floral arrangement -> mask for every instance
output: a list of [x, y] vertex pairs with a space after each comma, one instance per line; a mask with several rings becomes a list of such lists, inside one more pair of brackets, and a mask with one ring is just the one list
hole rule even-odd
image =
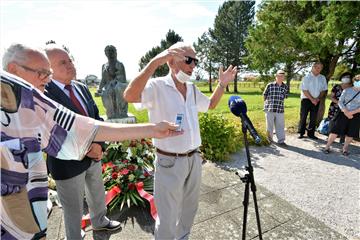
[[133, 205], [139, 206], [140, 205], [144, 206], [145, 198], [150, 201], [147, 196], [151, 196], [153, 189], [153, 178], [152, 174], [154, 170], [154, 158], [155, 160], [154, 148], [150, 140], [143, 139], [141, 140], [124, 141], [120, 143], [112, 143], [107, 146], [102, 162], [102, 173], [105, 189], [107, 192], [107, 203], [110, 210], [119, 207], [122, 209], [125, 204], [129, 207]]

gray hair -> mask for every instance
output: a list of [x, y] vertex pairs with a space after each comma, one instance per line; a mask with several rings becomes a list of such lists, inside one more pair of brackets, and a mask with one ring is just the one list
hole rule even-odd
[[29, 47], [23, 44], [18, 43], [14, 43], [7, 48], [3, 56], [2, 63], [3, 70], [7, 70], [8, 68], [8, 64], [13, 62], [20, 63], [24, 63], [27, 59], [28, 61], [28, 52], [31, 51], [35, 51], [41, 53], [45, 55], [43, 50], [42, 49], [34, 48]]

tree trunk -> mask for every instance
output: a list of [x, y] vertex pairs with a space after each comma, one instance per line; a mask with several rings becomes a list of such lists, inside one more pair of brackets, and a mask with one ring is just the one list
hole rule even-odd
[[[324, 68], [323, 66], [322, 74], [326, 77], [327, 83], [328, 83], [333, 74], [335, 70], [335, 68], [339, 58], [339, 56], [329, 56], [329, 58], [323, 59], [321, 59], [321, 63], [322, 61]], [[316, 124], [318, 125], [322, 120], [325, 113], [325, 102], [327, 97], [327, 93], [325, 96], [321, 98], [319, 104], [319, 108], [317, 116]]]
[[210, 65], [209, 78], [209, 90], [212, 94], [213, 91], [212, 90], [212, 74], [211, 76], [212, 70], [212, 66], [210, 61]]
[[237, 84], [237, 71], [234, 79], [234, 93], [238, 93]]
[[290, 93], [290, 84], [293, 74], [293, 65], [291, 64], [286, 64], [285, 70], [287, 74], [286, 79], [286, 83], [288, 87], [288, 93]]

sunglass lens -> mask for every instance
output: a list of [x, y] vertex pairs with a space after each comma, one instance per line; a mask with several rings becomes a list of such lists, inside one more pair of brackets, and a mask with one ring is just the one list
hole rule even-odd
[[197, 66], [198, 62], [198, 60], [194, 58], [190, 57], [186, 57], [185, 62], [185, 63], [189, 65], [194, 61], [195, 66]]
[[192, 58], [188, 57], [186, 57], [185, 62], [186, 64], [190, 65], [192, 61]]

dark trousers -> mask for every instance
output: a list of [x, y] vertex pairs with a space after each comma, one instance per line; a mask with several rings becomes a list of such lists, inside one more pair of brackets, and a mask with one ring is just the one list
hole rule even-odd
[[314, 136], [315, 129], [316, 125], [316, 121], [317, 113], [319, 108], [319, 104], [316, 105], [316, 106], [312, 104], [312, 102], [308, 99], [302, 99], [301, 102], [300, 116], [299, 131], [300, 135], [304, 135], [305, 133], [307, 116], [310, 111], [310, 120], [307, 133], [308, 136]]

